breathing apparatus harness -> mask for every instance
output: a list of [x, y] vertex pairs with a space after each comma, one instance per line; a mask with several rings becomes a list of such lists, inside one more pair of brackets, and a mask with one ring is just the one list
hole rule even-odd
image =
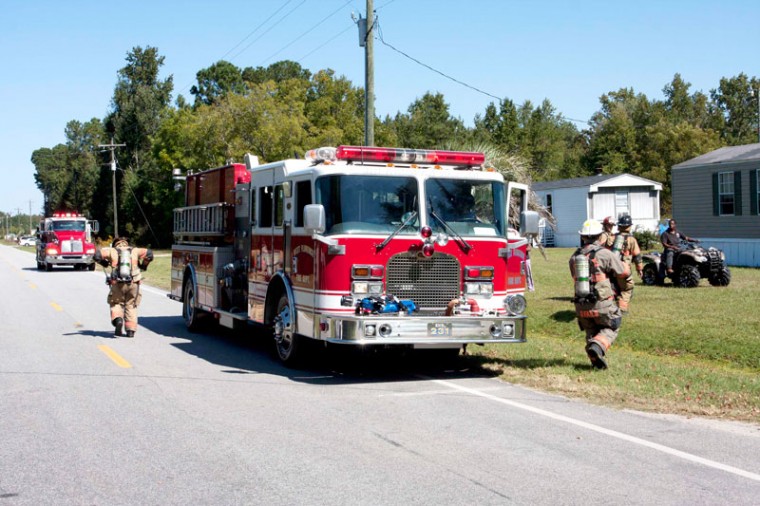
[[[597, 252], [603, 249], [601, 246], [595, 244], [578, 248], [574, 254], [573, 258], [575, 269], [575, 295], [573, 302], [579, 304], [594, 304], [600, 300], [599, 294], [596, 287], [596, 283], [609, 279], [599, 268], [595, 258]], [[587, 254], [582, 251], [587, 247], [591, 250]]]

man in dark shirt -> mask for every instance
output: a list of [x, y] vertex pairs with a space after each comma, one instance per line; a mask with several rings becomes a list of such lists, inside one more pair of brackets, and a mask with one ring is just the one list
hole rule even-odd
[[682, 240], [689, 241], [698, 242], [698, 241], [683, 234], [676, 229], [676, 221], [673, 219], [669, 219], [669, 226], [661, 236], [661, 242], [663, 246], [663, 252], [666, 269], [667, 274], [673, 273], [672, 265], [675, 252], [681, 249], [680, 244]]

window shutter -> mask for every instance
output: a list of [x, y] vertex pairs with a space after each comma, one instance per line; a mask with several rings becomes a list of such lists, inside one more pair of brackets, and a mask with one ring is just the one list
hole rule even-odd
[[712, 177], [713, 193], [713, 216], [720, 216], [720, 210], [719, 187], [719, 173], [713, 173]]
[[750, 170], [750, 215], [756, 215], [760, 214], [758, 211], [758, 170]]
[[734, 174], [734, 191], [735, 209], [734, 216], [742, 216], [742, 203], [741, 180], [741, 171], [735, 171]]

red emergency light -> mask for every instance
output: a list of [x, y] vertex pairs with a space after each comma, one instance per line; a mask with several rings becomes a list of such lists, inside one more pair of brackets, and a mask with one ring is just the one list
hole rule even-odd
[[477, 152], [449, 151], [437, 150], [423, 150], [362, 146], [338, 146], [336, 153], [337, 160], [392, 163], [427, 164], [465, 166], [478, 166], [483, 164], [485, 160], [485, 153]]
[[74, 217], [79, 217], [83, 216], [81, 215], [76, 212], [65, 212], [60, 211], [52, 213], [54, 218], [58, 218], [67, 217], [65, 218]]

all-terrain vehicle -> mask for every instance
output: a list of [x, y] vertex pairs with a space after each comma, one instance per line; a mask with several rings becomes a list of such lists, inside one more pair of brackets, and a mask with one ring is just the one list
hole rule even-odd
[[706, 278], [712, 286], [728, 286], [731, 280], [731, 273], [726, 264], [724, 253], [719, 249], [712, 247], [705, 248], [698, 245], [698, 241], [682, 241], [680, 250], [675, 252], [673, 260], [673, 272], [668, 274], [665, 269], [665, 262], [662, 254], [658, 252], [652, 252], [643, 255], [644, 266], [642, 276], [643, 284], [651, 286], [664, 284], [666, 277], [670, 278], [674, 286], [689, 288], [697, 287], [701, 279]]

